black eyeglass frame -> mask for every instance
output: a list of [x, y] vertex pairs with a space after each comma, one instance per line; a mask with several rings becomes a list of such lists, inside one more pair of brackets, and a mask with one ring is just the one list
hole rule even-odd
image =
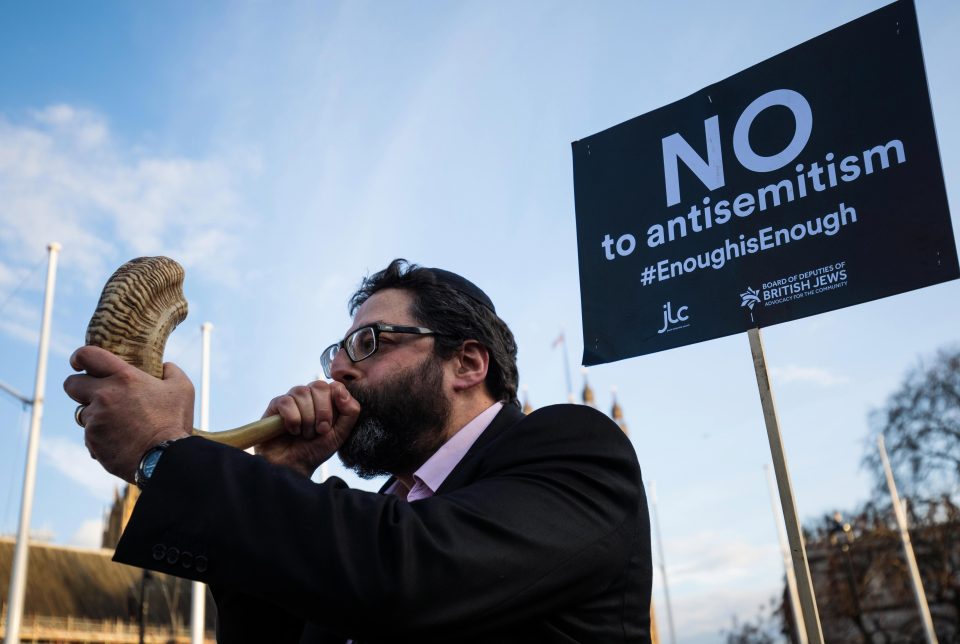
[[[375, 323], [360, 327], [346, 336], [342, 340], [327, 347], [321, 354], [321, 364], [326, 378], [332, 378], [331, 371], [333, 361], [340, 350], [345, 350], [351, 361], [355, 364], [376, 354], [380, 345], [380, 334], [384, 332], [418, 335], [441, 335], [440, 333], [424, 327], [386, 324], [382, 323]], [[373, 347], [368, 354], [355, 358], [350, 340], [358, 334], [369, 329], [373, 331]]]

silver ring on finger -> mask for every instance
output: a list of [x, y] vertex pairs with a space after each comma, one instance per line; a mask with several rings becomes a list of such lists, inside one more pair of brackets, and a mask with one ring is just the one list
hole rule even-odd
[[87, 405], [85, 404], [81, 404], [76, 407], [74, 413], [74, 417], [75, 421], [79, 426], [84, 427], [84, 424], [82, 418], [82, 414]]

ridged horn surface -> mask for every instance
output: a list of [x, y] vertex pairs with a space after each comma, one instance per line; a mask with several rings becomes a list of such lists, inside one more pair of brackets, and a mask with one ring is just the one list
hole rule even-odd
[[[187, 316], [188, 306], [183, 294], [184, 270], [180, 264], [170, 258], [159, 256], [137, 258], [126, 263], [113, 274], [106, 284], [86, 332], [86, 344], [101, 347], [115, 354], [128, 363], [157, 378], [162, 378], [164, 349], [170, 334]], [[192, 429], [193, 434], [242, 449], [246, 449], [284, 433], [282, 422], [279, 416], [271, 416], [229, 431], [209, 432]]]
[[111, 351], [125, 361], [158, 378], [162, 378], [164, 349], [169, 335], [187, 316], [188, 306], [183, 294], [184, 271], [181, 265], [170, 258], [160, 256], [137, 258], [126, 263], [113, 274], [106, 284], [86, 332], [86, 343]]

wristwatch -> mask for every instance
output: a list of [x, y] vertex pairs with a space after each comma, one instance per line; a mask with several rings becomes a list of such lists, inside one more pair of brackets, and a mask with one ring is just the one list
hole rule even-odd
[[142, 490], [150, 479], [160, 459], [164, 452], [174, 441], [167, 440], [160, 443], [146, 451], [140, 461], [139, 466], [135, 474], [134, 479], [135, 484]]

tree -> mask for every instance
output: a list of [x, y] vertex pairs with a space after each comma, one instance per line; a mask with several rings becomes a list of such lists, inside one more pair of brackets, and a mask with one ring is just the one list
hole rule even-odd
[[940, 349], [932, 361], [926, 364], [922, 361], [907, 374], [899, 389], [892, 394], [883, 407], [870, 413], [871, 438], [865, 451], [864, 465], [873, 472], [876, 482], [876, 497], [878, 501], [886, 496], [886, 483], [874, 437], [883, 434], [895, 478], [902, 494], [913, 498], [914, 502], [936, 499], [944, 494], [954, 497], [960, 486], [960, 347]]
[[[960, 488], [960, 347], [942, 348], [934, 358], [911, 369], [883, 407], [870, 412], [871, 435], [865, 446], [864, 465], [873, 473], [876, 484], [872, 499], [846, 515], [828, 514], [804, 527], [804, 537], [825, 640], [832, 642], [891, 644], [924, 640], [923, 628], [916, 605], [875, 439], [882, 432], [897, 485], [907, 504], [911, 539], [939, 642], [960, 642], [960, 506], [957, 499]], [[761, 611], [755, 622], [733, 622], [733, 629], [724, 633], [727, 644], [764, 644], [777, 640], [773, 619], [780, 619], [780, 633], [787, 636], [794, 631], [786, 600], [777, 610]]]
[[891, 625], [882, 623], [885, 613], [910, 601], [910, 593], [898, 548], [897, 534], [886, 518], [888, 512], [868, 503], [845, 518], [840, 512], [823, 516], [808, 532], [807, 550], [825, 640], [830, 641], [870, 644], [898, 641], [891, 637]]
[[[888, 498], [885, 504], [868, 502], [847, 516], [837, 514], [824, 516], [807, 529], [807, 550], [825, 641], [836, 642], [889, 644], [924, 641], [923, 627], [914, 597], [899, 535]], [[960, 508], [947, 496], [909, 506], [909, 520], [911, 537], [939, 642], [960, 642]]]
[[882, 407], [869, 413], [870, 436], [865, 445], [864, 465], [873, 473], [876, 484], [873, 498], [845, 516], [831, 513], [805, 527], [807, 552], [825, 640], [869, 644], [923, 641], [922, 625], [913, 594], [875, 437], [882, 432], [900, 494], [911, 501], [907, 504], [911, 538], [939, 641], [960, 641], [960, 508], [957, 504], [957, 492], [960, 487], [960, 347], [941, 349], [932, 360], [922, 361], [910, 371]]

